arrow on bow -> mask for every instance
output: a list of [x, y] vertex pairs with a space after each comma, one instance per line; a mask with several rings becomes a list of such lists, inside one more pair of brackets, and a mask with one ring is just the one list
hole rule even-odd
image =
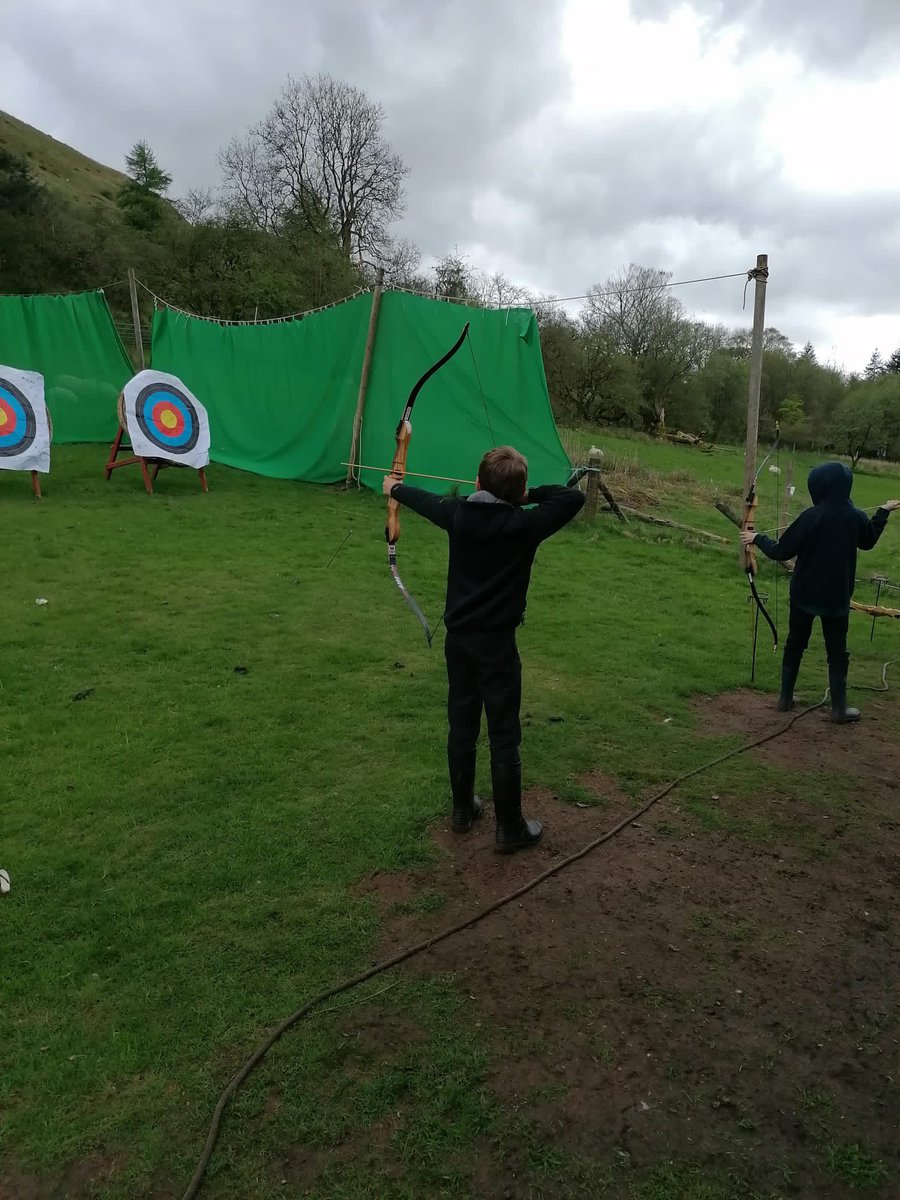
[[[773, 637], [773, 652], [777, 651], [779, 643], [778, 630], [759, 594], [756, 585], [756, 577], [758, 569], [755, 547], [750, 545], [743, 547], [744, 568], [749, 584], [751, 594], [758, 609], [770, 627]], [[755, 532], [755, 518], [758, 506], [757, 483], [763, 469], [777, 449], [780, 442], [780, 428], [776, 423], [776, 437], [771, 449], [755, 473], [745, 503], [744, 518], [741, 527], [742, 531]]]
[[[452, 347], [420, 377], [412, 389], [396, 430], [396, 449], [390, 473], [402, 480], [406, 472], [406, 463], [412, 430], [410, 419], [415, 402], [422, 388], [461, 348], [469, 332], [469, 322], [466, 322], [458, 338]], [[402, 581], [397, 564], [396, 544], [400, 536], [399, 502], [389, 497], [388, 501], [385, 534], [387, 544], [389, 569], [396, 586], [422, 626], [428, 645], [432, 643], [433, 633], [421, 609]]]

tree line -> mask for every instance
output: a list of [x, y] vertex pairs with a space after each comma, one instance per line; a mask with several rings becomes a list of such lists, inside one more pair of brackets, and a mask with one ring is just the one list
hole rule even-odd
[[[126, 159], [127, 178], [109, 204], [78, 205], [39, 186], [27, 162], [0, 148], [0, 291], [21, 292], [79, 290], [124, 277], [130, 266], [155, 290], [175, 304], [203, 314], [238, 320], [264, 319], [327, 304], [371, 283], [379, 265], [388, 283], [440, 298], [490, 306], [529, 306], [537, 313], [548, 386], [555, 413], [563, 421], [637, 428], [652, 433], [678, 428], [714, 442], [741, 441], [745, 428], [750, 332], [697, 320], [688, 315], [666, 272], [635, 263], [590, 288], [577, 315], [565, 311], [553, 296], [535, 295], [499, 274], [482, 273], [454, 252], [424, 270], [417, 247], [391, 233], [404, 211], [407, 167], [386, 140], [384, 110], [357, 88], [324, 75], [288, 81], [270, 109], [243, 137], [232, 139], [218, 155], [222, 176], [218, 190], [195, 190], [175, 200], [167, 196], [172, 181], [147, 144], [139, 140]], [[900, 347], [885, 361], [877, 350], [860, 377], [818, 360], [811, 344], [800, 350], [778, 329], [766, 329], [760, 418], [765, 436], [779, 424], [783, 437], [796, 445], [848, 454], [855, 463], [865, 454], [900, 459]], [[125, 297], [109, 299], [126, 316]]]

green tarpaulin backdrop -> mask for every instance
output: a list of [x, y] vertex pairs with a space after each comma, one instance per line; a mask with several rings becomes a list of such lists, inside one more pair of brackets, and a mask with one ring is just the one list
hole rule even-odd
[[45, 377], [46, 401], [53, 423], [54, 443], [112, 441], [117, 427], [116, 404], [118, 394], [133, 371], [114, 326], [106, 301], [101, 291], [64, 296], [0, 296], [0, 364], [40, 373]]
[[[395, 449], [394, 433], [408, 394], [418, 377], [453, 344], [467, 320], [471, 336], [453, 360], [425, 385], [415, 406], [408, 470], [473, 480], [481, 454], [493, 444], [513, 444], [529, 458], [531, 483], [563, 481], [569, 464], [552, 419], [534, 315], [528, 310], [493, 311], [469, 308], [396, 293], [386, 293], [382, 300], [363, 423], [359, 462], [388, 469]], [[266, 475], [328, 483], [344, 478], [349, 450], [372, 297], [367, 295], [297, 321], [266, 325], [225, 326], [163, 310], [153, 316], [152, 366], [180, 376], [209, 410], [213, 460]], [[434, 491], [446, 491], [444, 481], [410, 480]], [[362, 472], [363, 482], [380, 489], [380, 474]]]
[[155, 369], [172, 373], [182, 379], [209, 412], [212, 460], [268, 476], [324, 483], [341, 478], [340, 461], [348, 456], [371, 301], [368, 294], [300, 320], [263, 325], [221, 325], [162, 309], [153, 314], [152, 364]]

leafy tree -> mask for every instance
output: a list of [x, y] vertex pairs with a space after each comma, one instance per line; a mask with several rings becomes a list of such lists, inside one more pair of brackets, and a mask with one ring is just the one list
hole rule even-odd
[[746, 423], [749, 369], [746, 361], [736, 359], [731, 355], [720, 351], [709, 358], [697, 376], [697, 385], [703, 398], [704, 414], [703, 424], [711, 441], [717, 442], [725, 438], [739, 440]]
[[463, 256], [456, 253], [448, 253], [433, 267], [433, 293], [435, 297], [450, 300], [463, 300], [474, 299], [475, 285], [470, 269]]
[[838, 409], [834, 422], [833, 431], [836, 444], [842, 446], [851, 459], [854, 471], [862, 455], [875, 449], [883, 448], [887, 435], [885, 420], [886, 412], [885, 397], [878, 387], [870, 384], [864, 384], [850, 391]]
[[[765, 327], [763, 335], [763, 352], [777, 353], [788, 359], [793, 359], [797, 356], [793, 344], [788, 337], [775, 327]], [[752, 337], [752, 329], [740, 329], [732, 332], [728, 340], [727, 349], [737, 357], [749, 358], [751, 349]]]
[[43, 190], [33, 177], [27, 160], [23, 159], [0, 147], [0, 211], [9, 216], [31, 215], [37, 211], [43, 200]]
[[779, 412], [779, 422], [783, 438], [796, 443], [800, 440], [804, 432], [806, 417], [803, 401], [799, 395], [794, 394], [786, 397], [782, 403]]
[[162, 197], [171, 183], [171, 176], [162, 170], [147, 142], [138, 141], [126, 159], [129, 177], [121, 186], [116, 199], [126, 221], [133, 228], [147, 232], [155, 231], [165, 218], [166, 206]]
[[172, 177], [162, 169], [149, 145], [144, 141], [138, 141], [125, 159], [129, 177], [140, 187], [159, 196], [164, 195], [172, 181]]
[[637, 363], [641, 380], [642, 400], [640, 410], [641, 419], [645, 429], [656, 430], [664, 426], [667, 404], [675, 391], [686, 383], [692, 369], [698, 365], [699, 346], [694, 324], [685, 318], [681, 305], [668, 286], [671, 274], [631, 263], [626, 272], [590, 288], [583, 319], [587, 332], [603, 331], [619, 354], [630, 356]]

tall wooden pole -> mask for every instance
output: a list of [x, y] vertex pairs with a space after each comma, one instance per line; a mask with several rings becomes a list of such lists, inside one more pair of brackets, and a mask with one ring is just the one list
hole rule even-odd
[[143, 342], [140, 319], [140, 312], [138, 300], [136, 279], [133, 269], [128, 268], [128, 281], [130, 294], [135, 343], [135, 347], [137, 352], [139, 369], [144, 370], [145, 364]]
[[756, 469], [763, 346], [765, 323], [765, 308], [768, 271], [768, 255], [762, 254], [757, 256], [757, 267], [751, 274], [755, 281], [754, 311], [750, 357], [748, 412], [745, 449], [744, 496], [749, 496], [752, 490]]
[[360, 449], [360, 435], [377, 329], [377, 324], [381, 301], [384, 271], [380, 266], [377, 270], [360, 380], [357, 406], [354, 418], [350, 451], [348, 458], [349, 465], [345, 482], [349, 486], [354, 480], [354, 473]]

